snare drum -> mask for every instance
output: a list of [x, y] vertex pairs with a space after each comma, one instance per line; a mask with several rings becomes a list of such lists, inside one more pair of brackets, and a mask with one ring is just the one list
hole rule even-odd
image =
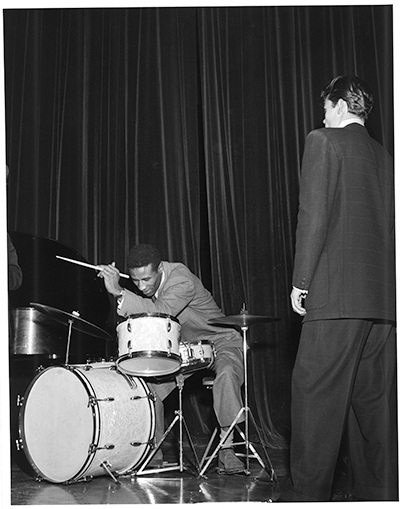
[[182, 360], [180, 373], [188, 373], [202, 369], [210, 368], [213, 365], [215, 357], [215, 348], [213, 343], [207, 340], [203, 340], [196, 343], [180, 343], [180, 352]]
[[170, 374], [179, 370], [181, 363], [181, 358], [179, 348], [180, 331], [181, 327], [178, 320], [170, 315], [155, 313], [144, 313], [130, 316], [117, 326], [118, 348], [118, 358], [116, 362], [119, 370], [124, 373], [140, 376], [157, 376]]
[[128, 473], [143, 462], [153, 446], [155, 423], [154, 398], [145, 382], [140, 379], [116, 372], [115, 364], [95, 363], [85, 365], [53, 366], [44, 370], [34, 378], [27, 390], [20, 411], [20, 438], [19, 442], [38, 477], [54, 483], [69, 483], [106, 474], [111, 472], [120, 475]]

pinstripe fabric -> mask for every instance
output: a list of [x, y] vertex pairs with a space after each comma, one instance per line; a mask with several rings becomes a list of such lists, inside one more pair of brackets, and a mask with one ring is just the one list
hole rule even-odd
[[395, 286], [393, 160], [383, 147], [370, 137], [365, 127], [354, 123], [342, 128], [327, 128], [315, 130], [308, 135], [303, 158], [293, 283], [297, 288], [310, 290], [304, 304], [307, 310], [305, 321], [328, 318], [348, 318], [395, 319]]

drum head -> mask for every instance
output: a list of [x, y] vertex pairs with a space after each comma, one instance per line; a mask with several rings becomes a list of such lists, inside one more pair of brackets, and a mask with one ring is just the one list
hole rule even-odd
[[62, 367], [52, 367], [46, 369], [34, 379], [27, 391], [21, 411], [20, 432], [24, 450], [35, 471], [43, 478], [56, 483], [66, 482], [76, 476], [89, 460], [88, 445], [94, 442], [94, 417], [92, 407], [88, 406], [88, 393], [82, 382], [74, 372]]
[[168, 355], [164, 352], [152, 352], [139, 352], [123, 355], [117, 361], [117, 366], [120, 372], [132, 375], [146, 377], [159, 376], [171, 374], [179, 370], [181, 363], [181, 358], [176, 355]]

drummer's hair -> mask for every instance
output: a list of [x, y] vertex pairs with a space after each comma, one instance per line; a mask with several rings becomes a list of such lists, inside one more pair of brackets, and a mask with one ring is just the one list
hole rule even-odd
[[127, 262], [128, 268], [134, 268], [143, 267], [151, 264], [154, 271], [157, 270], [161, 262], [161, 256], [157, 248], [150, 244], [139, 244], [131, 248], [127, 258]]

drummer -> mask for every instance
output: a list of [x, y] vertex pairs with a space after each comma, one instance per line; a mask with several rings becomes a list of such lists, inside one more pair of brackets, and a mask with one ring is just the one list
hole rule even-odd
[[[117, 298], [117, 313], [125, 317], [141, 313], [161, 313], [176, 317], [181, 325], [181, 340], [186, 343], [196, 343], [201, 340], [214, 343], [215, 349], [215, 361], [213, 369], [216, 373], [213, 389], [214, 410], [220, 426], [220, 439], [226, 439], [218, 455], [218, 468], [221, 473], [237, 473], [245, 471], [245, 465], [236, 455], [233, 448], [233, 432], [226, 438], [227, 431], [242, 407], [241, 387], [244, 382], [243, 353], [241, 334], [235, 328], [221, 327], [209, 324], [209, 320], [225, 316], [201, 281], [184, 264], [162, 261], [159, 251], [154, 246], [147, 244], [139, 244], [132, 248], [128, 254], [127, 263], [130, 277], [140, 292], [140, 296], [119, 285], [120, 274], [114, 264], [98, 266], [101, 270], [99, 276], [104, 278], [107, 291]], [[156, 444], [160, 443], [164, 431], [164, 407], [163, 402], [176, 386], [175, 381], [167, 381], [149, 384], [156, 393]], [[161, 447], [151, 461], [151, 466], [161, 466], [163, 461]], [[238, 422], [244, 422], [243, 413]]]

